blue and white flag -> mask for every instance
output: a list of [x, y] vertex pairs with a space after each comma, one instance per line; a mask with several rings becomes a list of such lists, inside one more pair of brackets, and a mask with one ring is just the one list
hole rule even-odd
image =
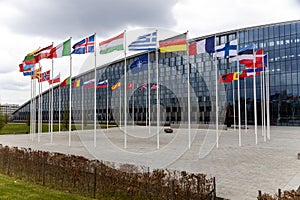
[[94, 52], [95, 39], [95, 35], [91, 35], [93, 36], [90, 36], [73, 45], [73, 47], [71, 47], [75, 50], [72, 51], [72, 54], [81, 54], [90, 53]]
[[229, 62], [245, 60], [252, 60], [254, 59], [254, 55], [252, 54], [254, 54], [253, 45], [249, 45], [243, 48], [238, 51], [238, 55], [234, 57], [231, 57], [229, 60]]
[[134, 74], [135, 74], [148, 69], [148, 56], [149, 55], [145, 54], [143, 55], [142, 55], [136, 58], [134, 61], [129, 67], [133, 75]]
[[151, 33], [140, 36], [128, 46], [129, 51], [141, 51], [148, 50], [146, 51], [156, 50], [157, 46], [156, 47], [157, 36], [157, 32], [152, 32], [154, 33]]
[[217, 57], [222, 57], [224, 58], [232, 56], [236, 56], [237, 54], [237, 39], [233, 40], [224, 44], [220, 45], [215, 47], [215, 52], [214, 56]]

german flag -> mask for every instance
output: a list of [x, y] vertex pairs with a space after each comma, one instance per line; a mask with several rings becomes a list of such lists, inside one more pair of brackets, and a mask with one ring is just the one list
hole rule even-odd
[[188, 33], [184, 33], [164, 40], [159, 41], [160, 51], [162, 53], [178, 51], [186, 51], [187, 49], [186, 38], [186, 34]]

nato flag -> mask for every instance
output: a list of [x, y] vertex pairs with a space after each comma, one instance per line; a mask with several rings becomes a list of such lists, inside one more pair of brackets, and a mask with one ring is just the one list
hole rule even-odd
[[148, 54], [143, 54], [145, 55], [142, 55], [136, 58], [132, 64], [130, 65], [130, 69], [132, 73], [132, 74], [136, 74], [140, 72], [148, 69]]

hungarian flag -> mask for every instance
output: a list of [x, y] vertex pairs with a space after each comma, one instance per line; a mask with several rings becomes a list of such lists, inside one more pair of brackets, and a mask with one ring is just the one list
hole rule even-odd
[[60, 58], [64, 56], [69, 56], [71, 52], [71, 39], [68, 39], [68, 40], [62, 43], [51, 49], [50, 55], [49, 58]]
[[109, 39], [101, 42], [100, 44], [99, 42], [100, 50], [100, 54], [106, 54], [115, 51], [125, 50], [124, 49], [123, 45], [124, 33], [123, 33], [119, 35]]
[[43, 48], [34, 54], [34, 57], [37, 63], [42, 59], [46, 58], [50, 58], [51, 53], [50, 53], [53, 47], [53, 45], [50, 45], [48, 46], [44, 48]]
[[48, 80], [49, 85], [50, 84], [59, 83], [60, 81], [60, 72], [54, 79], [50, 80]]
[[178, 51], [185, 51], [187, 50], [186, 37], [186, 33], [185, 33], [163, 40], [159, 41], [160, 51], [162, 53]]
[[72, 78], [68, 77], [61, 83], [61, 87], [64, 87], [70, 85], [71, 79]]

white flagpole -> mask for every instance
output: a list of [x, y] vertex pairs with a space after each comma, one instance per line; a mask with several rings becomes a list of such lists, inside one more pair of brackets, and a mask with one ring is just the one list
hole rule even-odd
[[107, 125], [106, 129], [108, 130], [108, 115], [109, 117], [108, 112], [108, 89], [109, 85], [107, 81], [108, 86], [107, 84], [106, 93], [106, 116], [107, 114], [106, 119], [106, 125]]
[[41, 93], [40, 97], [41, 99], [40, 106], [41, 104], [40, 109], [40, 117], [41, 115], [40, 120], [40, 124], [41, 122], [40, 127], [40, 131], [42, 135], [43, 129], [43, 113], [42, 115], [43, 109], [42, 107], [43, 103], [42, 88], [42, 82], [41, 84], [41, 91], [40, 95]]
[[[124, 30], [124, 42], [123, 40], [124, 46], [124, 149], [127, 149], [127, 115], [126, 117], [127, 111], [127, 103], [126, 86], [126, 80], [127, 82], [126, 78], [127, 70], [126, 64], [127, 66], [126, 61], [126, 47], [127, 49], [126, 42], [126, 30]], [[121, 86], [120, 89], [121, 91]]]
[[148, 97], [148, 123], [149, 127], [148, 130], [149, 136], [151, 132], [150, 128], [151, 124], [151, 120], [150, 113], [151, 115], [150, 100], [150, 59], [149, 50], [148, 53], [148, 78], [147, 76], [148, 80], [148, 93], [147, 91]]
[[160, 138], [159, 129], [160, 113], [160, 106], [159, 93], [160, 89], [159, 84], [159, 76], [158, 59], [158, 31], [156, 30], [157, 39], [156, 42], [156, 73], [157, 71], [156, 76], [157, 87], [158, 87], [156, 91], [157, 105], [156, 104], [157, 108], [157, 149], [161, 148], [160, 147]]
[[[50, 142], [52, 145], [53, 141], [53, 82], [51, 85], [51, 142]], [[53, 81], [54, 69], [54, 60], [52, 57], [52, 79]], [[53, 46], [53, 41], [52, 44]]]
[[253, 65], [254, 63], [254, 68], [253, 83], [254, 100], [254, 114], [255, 130], [255, 143], [258, 144], [257, 126], [257, 108], [256, 93], [256, 54], [254, 50], [253, 56], [254, 54]]
[[38, 104], [38, 142], [40, 142], [41, 126], [40, 122], [41, 120], [41, 114], [40, 116], [41, 112], [40, 113], [41, 109], [41, 82], [38, 82], [39, 89], [39, 93], [38, 95], [39, 99]]
[[59, 125], [58, 129], [60, 134], [60, 130], [62, 129], [60, 129], [61, 115], [61, 88], [60, 84], [61, 84], [59, 81], [59, 87], [58, 85], [59, 91], [59, 99], [58, 102], [59, 106], [58, 110], [59, 108], [58, 119], [58, 127]]
[[233, 117], [234, 131], [236, 130], [236, 126], [235, 117], [236, 116], [235, 113], [235, 94], [234, 89], [235, 91], [234, 84], [234, 79], [232, 82], [232, 86], [233, 100]]
[[246, 88], [246, 78], [248, 77], [245, 77], [244, 80], [244, 97], [245, 95], [244, 99], [245, 98], [244, 102], [245, 100], [245, 131], [247, 134], [247, 100], [246, 95], [247, 97]]
[[[30, 97], [31, 95], [30, 104], [30, 119], [29, 117], [30, 125], [30, 139], [33, 140], [33, 80], [30, 76], [31, 81], [30, 79]], [[35, 67], [33, 67], [33, 70], [35, 70]]]
[[191, 113], [190, 104], [190, 62], [188, 48], [188, 30], [186, 33], [186, 43], [187, 51], [186, 49], [187, 59], [187, 68], [188, 66], [187, 76], [188, 98], [188, 147], [190, 150], [191, 146], [191, 116], [190, 111]]
[[120, 85], [119, 92], [120, 97], [119, 100], [119, 125], [121, 128], [122, 115], [122, 111], [121, 113], [122, 104], [121, 106], [122, 102], [122, 97], [121, 96], [122, 94], [121, 87]]
[[[218, 114], [219, 113], [218, 106], [218, 74], [217, 61], [217, 57], [214, 58], [215, 72], [215, 76], [216, 92], [216, 146], [218, 149], [219, 145], [219, 135]], [[214, 40], [214, 46], [216, 46], [216, 36], [213, 37], [215, 37]]]
[[240, 94], [240, 83], [239, 76], [240, 78], [239, 71], [239, 61], [237, 61], [237, 68], [238, 72], [237, 70], [238, 76], [238, 115], [239, 129], [238, 127], [239, 133], [239, 146], [242, 146], [241, 133], [241, 109]]
[[[71, 146], [71, 119], [72, 115], [71, 111], [72, 103], [72, 54], [70, 54], [70, 64], [69, 68], [70, 66], [69, 72], [70, 70], [70, 78], [69, 93], [69, 146]], [[72, 38], [71, 36], [70, 41]]]
[[96, 128], [97, 124], [96, 125], [97, 118], [97, 107], [96, 94], [96, 90], [97, 84], [96, 84], [97, 79], [96, 60], [97, 56], [96, 58], [96, 32], [94, 35], [94, 65], [95, 63], [94, 70], [94, 75], [95, 79], [94, 86], [94, 147], [96, 147], [96, 132], [97, 126]]
[[267, 137], [269, 141], [270, 139], [270, 106], [269, 108], [270, 104], [270, 96], [269, 89], [270, 85], [269, 78], [270, 71], [268, 60], [268, 52], [267, 54], [267, 66], [265, 67], [269, 67], [268, 68], [266, 76], [266, 90], [267, 98], [266, 96], [267, 104], [267, 112], [266, 110], [267, 114]]
[[84, 123], [84, 103], [83, 105], [84, 97], [84, 89], [81, 85], [81, 94], [82, 92], [81, 97], [81, 113], [82, 117], [81, 115], [82, 119], [82, 129], [83, 131]]
[[132, 119], [133, 123], [132, 121], [133, 128], [135, 124], [134, 117], [135, 114], [134, 109], [135, 109], [134, 104], [135, 99], [134, 98], [134, 81], [132, 82], [133, 84], [132, 88], [133, 90], [133, 94], [132, 92], [133, 96], [132, 109]]
[[50, 125], [51, 127], [51, 98], [50, 93], [51, 89], [49, 84], [48, 91], [48, 134], [49, 132], [51, 136], [51, 130], [49, 129], [51, 129]]
[[[124, 147], [126, 150], [127, 146], [127, 94], [126, 89], [127, 75], [126, 76], [127, 72], [126, 53], [126, 30], [124, 30]], [[121, 91], [121, 86], [120, 89]]]

